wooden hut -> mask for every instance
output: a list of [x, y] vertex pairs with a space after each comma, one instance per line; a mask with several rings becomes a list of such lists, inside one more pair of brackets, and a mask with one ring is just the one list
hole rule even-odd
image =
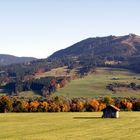
[[119, 118], [119, 113], [120, 109], [113, 105], [109, 105], [101, 111], [103, 111], [102, 119], [103, 118]]

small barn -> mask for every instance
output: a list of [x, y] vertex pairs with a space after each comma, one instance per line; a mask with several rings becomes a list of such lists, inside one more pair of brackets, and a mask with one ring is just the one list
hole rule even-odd
[[102, 119], [103, 118], [119, 118], [119, 113], [120, 109], [113, 105], [109, 105], [101, 111], [103, 111]]

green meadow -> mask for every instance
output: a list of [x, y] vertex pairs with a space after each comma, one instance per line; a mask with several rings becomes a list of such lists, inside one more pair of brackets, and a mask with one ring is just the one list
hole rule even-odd
[[129, 88], [118, 88], [115, 93], [111, 91], [106, 88], [107, 84], [116, 82], [130, 84], [128, 83], [135, 82], [136, 84], [140, 84], [140, 74], [134, 73], [128, 70], [123, 69], [109, 68], [97, 68], [96, 72], [94, 72], [94, 73], [79, 79], [73, 80], [63, 88], [58, 90], [54, 95], [62, 96], [77, 97], [103, 97], [107, 96], [116, 97], [132, 97], [139, 98], [140, 96], [140, 90], [133, 90]]
[[[97, 67], [96, 72], [93, 73], [78, 79], [72, 80], [71, 81], [71, 82], [66, 84], [65, 87], [62, 88], [57, 90], [52, 96], [58, 96], [77, 97], [90, 97], [88, 98], [97, 97], [104, 97], [108, 96], [113, 97], [129, 97], [140, 98], [140, 90], [135, 90], [128, 88], [123, 87], [119, 88], [117, 88], [115, 93], [107, 89], [106, 86], [111, 83], [122, 83], [129, 84], [132, 82], [133, 82], [140, 85], [140, 74], [124, 69], [114, 68], [106, 68], [102, 67], [104, 68], [98, 68]], [[54, 69], [50, 71], [36, 76], [35, 78], [38, 78], [50, 76], [68, 76], [66, 73], [67, 70], [66, 67], [62, 67], [60, 68]], [[20, 93], [19, 96], [24, 97], [32, 98], [33, 97], [40, 97], [40, 95], [39, 94], [32, 91], [26, 91]], [[75, 70], [70, 71], [70, 73], [71, 76], [75, 75]]]
[[116, 119], [104, 119], [100, 118], [102, 114], [101, 112], [82, 112], [80, 113], [14, 113], [0, 114], [0, 140], [126, 140], [139, 140], [140, 138], [140, 112], [120, 112], [120, 118]]

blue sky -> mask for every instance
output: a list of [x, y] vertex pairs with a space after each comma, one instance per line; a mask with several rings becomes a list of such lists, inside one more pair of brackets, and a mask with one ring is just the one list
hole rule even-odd
[[57, 50], [65, 48], [83, 39], [90, 37], [102, 36], [115, 35], [123, 35], [133, 33], [140, 35], [140, 0], [0, 0], [0, 53], [6, 54], [10, 54], [20, 56], [32, 56], [40, 58], [44, 58], [50, 55]]

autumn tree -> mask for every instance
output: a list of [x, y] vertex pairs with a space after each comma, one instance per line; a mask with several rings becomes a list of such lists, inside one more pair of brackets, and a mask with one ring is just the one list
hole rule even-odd
[[132, 108], [133, 104], [129, 101], [126, 99], [122, 99], [120, 103], [120, 108], [126, 111], [128, 111], [132, 110]]
[[7, 96], [1, 96], [0, 99], [0, 112], [4, 112], [3, 113], [12, 111], [12, 103], [9, 97]]
[[17, 98], [14, 98], [13, 101], [12, 105], [13, 107], [13, 112], [24, 112], [25, 110], [25, 101], [22, 100]]
[[107, 105], [114, 105], [114, 100], [110, 97], [105, 97], [103, 101], [103, 103], [105, 103]]

